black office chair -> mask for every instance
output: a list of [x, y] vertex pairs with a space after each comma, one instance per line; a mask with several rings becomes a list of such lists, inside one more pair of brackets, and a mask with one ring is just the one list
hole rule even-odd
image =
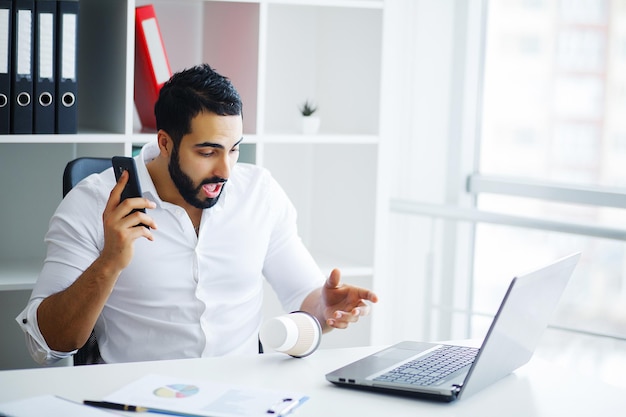
[[[64, 169], [63, 178], [63, 197], [65, 197], [70, 190], [83, 179], [94, 173], [99, 173], [112, 166], [110, 158], [84, 157], [80, 157], [69, 162]], [[96, 337], [93, 331], [85, 345], [78, 350], [73, 359], [75, 366], [105, 363], [101, 357]]]
[[80, 157], [69, 162], [66, 166], [63, 175], [63, 197], [79, 182], [91, 174], [95, 173], [99, 173], [112, 166], [110, 158], [84, 157]]

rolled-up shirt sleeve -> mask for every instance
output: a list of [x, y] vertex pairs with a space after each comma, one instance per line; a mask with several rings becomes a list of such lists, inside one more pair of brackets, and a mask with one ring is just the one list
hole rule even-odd
[[25, 333], [26, 345], [29, 352], [33, 359], [38, 363], [42, 365], [51, 365], [74, 354], [76, 350], [69, 352], [62, 352], [51, 350], [48, 346], [44, 338], [39, 329], [37, 318], [37, 310], [44, 298], [31, 298], [25, 309], [17, 316], [16, 321]]
[[45, 298], [69, 287], [93, 261], [98, 255], [103, 239], [102, 233], [98, 228], [104, 203], [97, 193], [97, 189], [88, 182], [80, 184], [66, 196], [57, 209], [50, 222], [50, 227], [45, 238], [47, 252], [45, 261], [28, 303], [24, 310], [16, 317], [16, 321], [25, 333], [27, 349], [36, 362], [43, 365], [50, 365], [73, 354], [77, 351], [61, 352], [50, 349], [40, 331], [37, 318], [38, 307]]

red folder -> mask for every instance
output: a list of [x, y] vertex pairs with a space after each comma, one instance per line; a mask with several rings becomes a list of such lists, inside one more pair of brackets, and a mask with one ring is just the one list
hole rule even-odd
[[163, 85], [172, 75], [155, 12], [152, 5], [136, 7], [135, 22], [135, 65], [134, 88], [134, 99], [138, 114], [143, 127], [149, 129], [156, 129], [156, 122], [154, 112], [154, 107], [160, 90]]

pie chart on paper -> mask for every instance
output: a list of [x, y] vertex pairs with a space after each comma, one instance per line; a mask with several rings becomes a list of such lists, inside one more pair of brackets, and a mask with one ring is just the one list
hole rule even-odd
[[186, 398], [194, 395], [199, 392], [199, 388], [195, 385], [181, 384], [173, 384], [157, 388], [153, 392], [155, 396], [163, 398]]

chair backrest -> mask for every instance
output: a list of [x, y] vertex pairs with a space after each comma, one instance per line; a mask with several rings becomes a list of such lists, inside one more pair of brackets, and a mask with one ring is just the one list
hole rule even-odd
[[87, 157], [80, 157], [69, 162], [66, 166], [63, 175], [63, 197], [80, 181], [91, 174], [95, 173], [99, 173], [112, 166], [111, 162], [111, 158]]
[[[86, 157], [82, 157], [70, 161], [65, 167], [63, 175], [63, 197], [65, 197], [70, 190], [83, 179], [94, 173], [99, 173], [112, 166], [110, 158]], [[88, 340], [83, 347], [80, 348], [74, 356], [74, 366], [104, 363], [100, 355], [99, 347], [93, 331]]]

